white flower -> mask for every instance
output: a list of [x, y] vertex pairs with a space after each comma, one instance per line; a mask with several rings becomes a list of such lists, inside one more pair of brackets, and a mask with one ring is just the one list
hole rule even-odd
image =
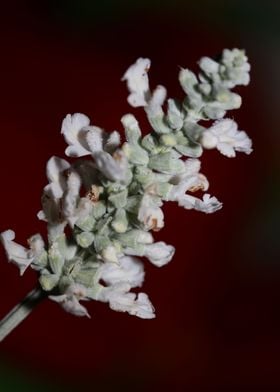
[[54, 198], [61, 198], [66, 188], [66, 180], [64, 174], [64, 172], [70, 168], [70, 164], [66, 160], [53, 156], [48, 160], [46, 168], [46, 172], [49, 183], [44, 189], [46, 193], [50, 195]]
[[193, 209], [206, 213], [212, 213], [222, 208], [222, 203], [218, 201], [217, 197], [212, 197], [211, 198], [209, 194], [204, 194], [202, 200], [190, 195], [184, 195], [180, 198], [178, 200], [178, 205], [183, 207], [186, 209]]
[[2, 242], [5, 249], [8, 260], [12, 262], [17, 265], [20, 270], [20, 275], [22, 275], [32, 262], [34, 258], [33, 252], [20, 245], [13, 241], [15, 238], [15, 232], [11, 230], [7, 230], [0, 234], [0, 238]]
[[222, 208], [222, 203], [218, 201], [219, 200], [215, 197], [212, 197], [208, 194], [204, 194], [202, 200], [198, 199], [195, 203], [195, 209], [201, 211], [205, 213], [212, 213]]
[[108, 287], [105, 287], [100, 291], [98, 299], [104, 302], [109, 302], [109, 305], [112, 310], [123, 312], [127, 312], [132, 315], [145, 319], [151, 319], [155, 317], [154, 308], [150, 301], [148, 297], [145, 293], [139, 293], [138, 296], [134, 293], [129, 292], [130, 288], [130, 285], [126, 283], [119, 283]]
[[152, 198], [147, 194], [145, 194], [142, 199], [140, 205], [140, 207], [138, 213], [138, 220], [144, 224], [144, 229], [146, 230], [150, 230], [159, 231], [164, 225], [164, 215], [161, 209], [153, 203]]
[[52, 224], [56, 224], [60, 223], [60, 200], [63, 196], [67, 188], [67, 183], [65, 173], [65, 171], [70, 168], [70, 164], [66, 160], [53, 156], [48, 160], [46, 167], [46, 172], [49, 184], [44, 187], [44, 192], [42, 198], [42, 204], [43, 210], [39, 211], [37, 215], [40, 220], [46, 221]]
[[166, 96], [166, 89], [162, 85], [157, 86], [152, 95], [149, 86], [148, 73], [151, 63], [152, 62], [148, 59], [139, 58], [135, 63], [131, 65], [123, 76], [122, 81], [127, 81], [127, 87], [130, 93], [128, 97], [128, 101], [131, 106], [136, 107], [143, 106], [141, 107], [146, 107], [147, 111], [152, 118], [163, 113], [161, 108], [165, 100]]
[[128, 97], [128, 101], [131, 106], [136, 107], [142, 106], [146, 106], [150, 95], [148, 75], [147, 74], [151, 64], [150, 60], [146, 58], [138, 58], [136, 62], [130, 66], [123, 76], [122, 81], [127, 81], [127, 86], [130, 93]]
[[84, 156], [91, 154], [87, 147], [86, 143], [85, 138], [87, 132], [88, 131], [84, 129], [90, 125], [90, 119], [85, 115], [80, 113], [76, 113], [72, 115], [68, 114], [65, 118], [62, 123], [61, 133], [62, 133], [66, 141], [70, 146], [66, 148], [65, 152], [67, 156], [76, 157]]
[[208, 190], [209, 184], [207, 179], [204, 175], [199, 172], [201, 166], [201, 162], [197, 159], [189, 159], [184, 162], [185, 170], [182, 174], [172, 177], [170, 181], [173, 185], [168, 195], [166, 200], [177, 201], [184, 196], [187, 191], [194, 192], [200, 189], [204, 191]]
[[120, 282], [127, 282], [132, 287], [136, 287], [141, 286], [144, 280], [144, 271], [143, 264], [138, 258], [129, 256], [124, 256], [119, 259], [119, 265], [112, 263], [106, 263], [101, 266], [98, 273], [100, 277], [106, 284], [113, 285]]
[[236, 157], [236, 151], [245, 152], [243, 153], [250, 154], [252, 151], [252, 142], [251, 140], [244, 131], [239, 131], [238, 128], [237, 123], [230, 119], [223, 119], [217, 122], [206, 131], [202, 134], [201, 143], [204, 148], [211, 149], [216, 147], [222, 154], [228, 157]]
[[162, 241], [146, 245], [145, 250], [144, 256], [146, 256], [150, 261], [152, 263], [158, 267], [160, 267], [168, 263], [172, 258], [175, 252], [175, 248], [173, 246], [169, 245]]
[[54, 296], [49, 296], [50, 299], [60, 304], [65, 311], [79, 317], [88, 316], [86, 317], [90, 318], [90, 316], [86, 308], [79, 303], [80, 300], [85, 300], [87, 292], [84, 286], [77, 284], [71, 284], [67, 289], [65, 293], [65, 294]]

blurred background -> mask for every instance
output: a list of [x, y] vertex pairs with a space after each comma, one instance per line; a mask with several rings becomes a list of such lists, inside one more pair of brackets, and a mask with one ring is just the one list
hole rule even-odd
[[[45, 225], [37, 220], [42, 189], [46, 183], [45, 164], [51, 155], [64, 156], [65, 145], [60, 133], [61, 121], [67, 113], [82, 112], [89, 116], [93, 123], [108, 130], [121, 129], [120, 117], [131, 109], [126, 101], [127, 91], [120, 79], [127, 67], [139, 56], [152, 58], [152, 67], [149, 74], [152, 87], [160, 82], [167, 87], [170, 96], [183, 97], [176, 79], [180, 65], [197, 71], [197, 60], [204, 55], [214, 56], [226, 48], [245, 48], [252, 65], [252, 83], [238, 90], [244, 99], [241, 109], [230, 114], [253, 140], [254, 152], [249, 157], [241, 154], [234, 160], [223, 157], [216, 151], [207, 152], [202, 160], [202, 171], [210, 180], [210, 192], [224, 202], [224, 209], [212, 215], [186, 211], [172, 205], [165, 206], [166, 226], [157, 236], [176, 247], [176, 253], [172, 262], [161, 270], [146, 263], [146, 278], [143, 291], [147, 292], [156, 308], [157, 319], [143, 320], [111, 311], [106, 304], [88, 303], [92, 320], [76, 318], [62, 311], [57, 304], [46, 301], [0, 345], [0, 391], [149, 391], [165, 389], [171, 391], [280, 391], [280, 283], [279, 237], [280, 201], [279, 170], [280, 162], [279, 135], [280, 3], [276, 1], [222, 0], [203, 1], [173, 0], [169, 2], [152, 0], [118, 1], [108, 0], [12, 1], [1, 4], [0, 121], [1, 136], [0, 177], [1, 181], [0, 232], [10, 227], [17, 233], [17, 241], [24, 244], [29, 236], [39, 231], [45, 234]], [[0, 248], [0, 319], [35, 286], [36, 274], [30, 270], [20, 279], [17, 268], [8, 264]], [[132, 111], [142, 122], [144, 131], [146, 124], [141, 109]]]

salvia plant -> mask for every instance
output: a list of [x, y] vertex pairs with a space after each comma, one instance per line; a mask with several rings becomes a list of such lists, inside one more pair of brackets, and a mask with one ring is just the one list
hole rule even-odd
[[90, 317], [86, 307], [79, 302], [90, 300], [107, 302], [110, 308], [146, 319], [155, 318], [154, 308], [147, 295], [142, 292], [136, 294], [130, 290], [141, 286], [144, 280], [144, 267], [139, 257], [144, 257], [157, 267], [163, 267], [173, 258], [175, 248], [161, 241], [155, 242], [151, 232], [160, 230], [164, 225], [164, 215], [161, 207], [165, 201], [173, 201], [183, 208], [212, 213], [220, 209], [222, 205], [216, 198], [205, 192], [201, 200], [194, 195], [197, 190], [207, 191], [209, 184], [206, 177], [200, 171], [203, 149], [216, 149], [227, 157], [235, 157], [237, 151], [250, 154], [252, 142], [245, 132], [239, 130], [235, 121], [225, 117], [227, 111], [239, 108], [241, 104], [241, 96], [231, 91], [235, 86], [248, 85], [250, 66], [244, 51], [236, 49], [231, 50], [225, 49], [217, 60], [204, 56], [198, 63], [200, 70], [198, 76], [188, 69], [181, 68], [179, 72], [179, 82], [185, 94], [183, 101], [167, 97], [166, 89], [160, 85], [153, 90], [149, 88], [148, 72], [151, 60], [140, 57], [125, 73], [122, 80], [126, 82], [129, 91], [128, 102], [132, 107], [144, 107], [151, 129], [144, 137], [136, 119], [131, 113], [121, 117], [126, 142], [122, 143], [119, 131], [108, 133], [91, 123], [87, 116], [80, 113], [68, 114], [62, 122], [61, 132], [67, 144], [65, 154], [76, 159], [71, 164], [66, 160], [53, 156], [47, 163], [46, 172], [49, 183], [44, 188], [42, 198], [42, 208], [37, 217], [47, 223], [48, 239], [46, 244], [39, 233], [28, 238], [28, 249], [14, 242], [15, 234], [12, 230], [2, 232], [1, 237], [8, 259], [19, 267], [21, 276], [29, 266], [38, 272], [39, 287], [34, 290], [0, 322], [0, 341], [23, 320], [41, 299], [47, 297], [61, 305], [64, 310], [78, 316]]

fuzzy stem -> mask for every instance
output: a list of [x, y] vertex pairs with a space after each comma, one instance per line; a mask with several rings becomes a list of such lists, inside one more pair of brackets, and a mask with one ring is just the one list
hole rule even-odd
[[0, 342], [4, 340], [6, 336], [16, 328], [32, 311], [46, 296], [46, 293], [39, 288], [34, 289], [18, 304], [0, 321]]

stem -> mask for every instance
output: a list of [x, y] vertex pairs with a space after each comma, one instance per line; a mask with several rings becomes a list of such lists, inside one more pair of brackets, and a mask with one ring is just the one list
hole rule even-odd
[[18, 304], [0, 321], [0, 342], [4, 340], [6, 336], [16, 328], [32, 311], [46, 296], [46, 293], [39, 288], [34, 289]]

